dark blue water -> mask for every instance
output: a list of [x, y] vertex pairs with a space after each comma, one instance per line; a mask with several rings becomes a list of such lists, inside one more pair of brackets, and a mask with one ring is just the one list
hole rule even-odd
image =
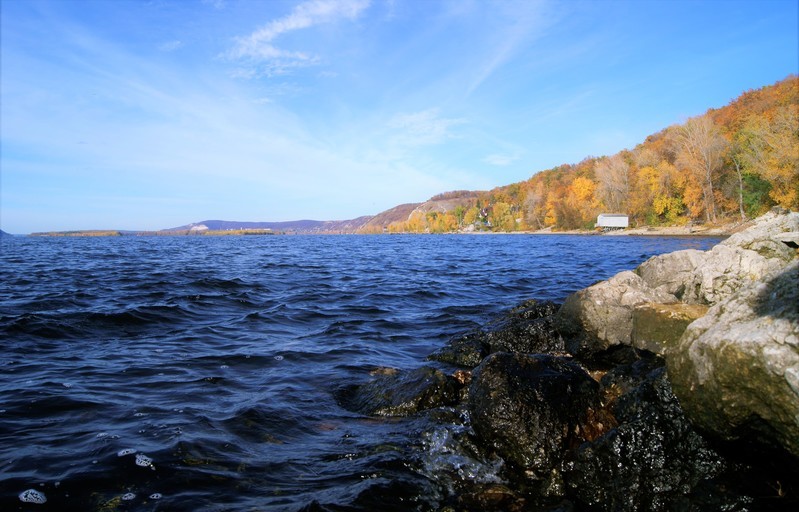
[[[400, 419], [367, 417], [346, 410], [338, 403], [336, 390], [366, 380], [377, 367], [409, 369], [428, 364], [424, 358], [453, 336], [480, 325], [528, 297], [561, 301], [568, 293], [633, 267], [653, 255], [685, 248], [709, 248], [719, 239], [518, 235], [514, 236], [302, 236], [240, 237], [1, 238], [0, 250], [0, 510], [168, 510], [172, 511], [295, 510], [320, 503], [330, 510], [434, 510], [462, 480], [497, 481], [498, 461], [479, 461], [452, 448], [453, 427], [425, 415]], [[43, 493], [45, 504], [24, 503], [18, 496], [30, 488]]]

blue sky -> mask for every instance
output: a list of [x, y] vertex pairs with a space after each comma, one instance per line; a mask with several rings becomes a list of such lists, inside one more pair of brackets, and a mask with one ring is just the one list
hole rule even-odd
[[401, 203], [422, 201], [437, 193], [458, 189], [488, 189], [529, 178], [538, 171], [635, 146], [651, 133], [729, 102], [745, 90], [765, 86], [799, 71], [798, 0], [735, 1], [559, 0], [492, 1], [472, 0], [151, 0], [0, 0], [0, 228], [10, 233], [78, 229], [160, 229], [207, 219], [271, 221], [304, 219], [338, 220], [376, 213]]

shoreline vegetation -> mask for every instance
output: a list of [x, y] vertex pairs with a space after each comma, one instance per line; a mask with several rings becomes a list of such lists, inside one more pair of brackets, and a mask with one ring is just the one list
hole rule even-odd
[[[539, 230], [503, 231], [462, 230], [449, 232], [435, 233], [424, 232], [420, 233], [410, 232], [388, 233], [318, 233], [318, 235], [340, 235], [344, 234], [367, 235], [456, 235], [460, 234], [467, 235], [569, 235], [592, 236], [598, 235], [609, 236], [716, 236], [723, 237], [728, 236], [745, 228], [751, 221], [743, 223], [739, 222], [726, 224], [708, 225], [699, 224], [688, 226], [646, 226], [622, 229], [604, 232], [597, 230], [578, 229], [566, 230], [556, 230], [549, 228]], [[283, 232], [278, 232], [271, 230], [247, 229], [239, 230], [216, 230], [194, 231], [189, 230], [173, 231], [130, 231], [108, 230], [86, 230], [39, 232], [21, 236], [42, 237], [119, 237], [142, 236], [247, 236], [290, 235], [303, 233]]]

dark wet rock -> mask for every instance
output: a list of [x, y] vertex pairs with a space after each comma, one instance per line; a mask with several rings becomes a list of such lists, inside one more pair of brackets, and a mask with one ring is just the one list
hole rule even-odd
[[340, 399], [345, 408], [367, 415], [388, 416], [407, 416], [428, 409], [456, 404], [459, 400], [461, 385], [455, 378], [431, 367], [422, 367], [408, 372], [381, 372], [372, 380], [362, 385], [346, 387], [340, 394]]
[[[572, 453], [569, 461], [564, 464], [564, 477], [571, 494], [584, 505], [597, 510], [631, 511], [640, 510], [668, 510], [699, 483], [715, 476], [724, 470], [725, 464], [722, 458], [693, 428], [682, 412], [667, 380], [664, 367], [652, 371], [634, 388], [618, 397], [613, 408], [619, 425], [594, 441], [585, 443]], [[629, 368], [625, 375], [617, 374], [603, 379], [605, 386], [631, 384], [641, 378], [640, 372], [655, 363], [656, 359], [637, 363]]]
[[478, 330], [461, 335], [451, 339], [447, 344], [429, 356], [428, 359], [451, 364], [462, 367], [473, 368], [479, 365], [485, 357], [489, 354], [489, 350], [487, 346], [483, 341], [484, 337], [482, 331]]
[[485, 332], [484, 342], [488, 347], [489, 353], [500, 352], [535, 353], [546, 353], [563, 352], [565, 348], [563, 340], [555, 328], [552, 315], [540, 318], [517, 320], [511, 320], [501, 327]]
[[555, 353], [564, 351], [564, 342], [554, 326], [553, 316], [560, 306], [550, 301], [529, 300], [511, 310], [484, 328], [472, 331], [454, 338], [445, 346], [430, 356], [430, 359], [470, 368], [478, 366], [487, 355], [496, 352], [541, 353]]
[[474, 371], [469, 393], [468, 408], [473, 429], [483, 443], [510, 464], [523, 471], [529, 478], [544, 480], [557, 465], [567, 446], [583, 441], [582, 425], [587, 421], [588, 411], [599, 406], [598, 395], [598, 384], [576, 363], [565, 358], [543, 355], [496, 353], [491, 355]]
[[705, 316], [690, 325], [675, 351], [666, 359], [675, 391], [692, 420], [703, 429], [725, 440], [756, 439], [778, 444], [799, 458], [799, 260], [754, 286], [747, 287], [711, 308]]
[[487, 511], [494, 511], [521, 512], [529, 509], [524, 498], [506, 486], [499, 484], [485, 484], [480, 485], [466, 493], [462, 494], [458, 499], [458, 507], [450, 510]]

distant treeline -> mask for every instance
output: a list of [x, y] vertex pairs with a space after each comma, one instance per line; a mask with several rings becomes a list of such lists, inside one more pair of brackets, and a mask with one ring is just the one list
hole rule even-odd
[[273, 235], [277, 233], [272, 230], [264, 229], [244, 229], [242, 230], [193, 230], [171, 231], [140, 231], [136, 232], [124, 231], [102, 230], [90, 230], [47, 232], [41, 232], [33, 233], [29, 236], [72, 237], [95, 237], [118, 236], [223, 236], [246, 235]]
[[456, 207], [447, 211], [414, 211], [406, 221], [393, 223], [386, 228], [390, 232], [452, 232], [469, 226], [494, 231], [553, 229], [592, 229], [598, 213], [624, 213], [629, 215], [632, 226], [682, 225], [691, 222], [718, 223], [754, 217], [777, 205], [799, 211], [799, 77], [792, 75], [778, 83], [745, 93], [725, 107], [714, 109], [650, 136], [635, 148], [604, 157], [589, 157], [575, 165], [564, 165], [537, 173], [525, 181], [478, 193], [459, 191], [442, 194], [433, 199], [462, 199]]

